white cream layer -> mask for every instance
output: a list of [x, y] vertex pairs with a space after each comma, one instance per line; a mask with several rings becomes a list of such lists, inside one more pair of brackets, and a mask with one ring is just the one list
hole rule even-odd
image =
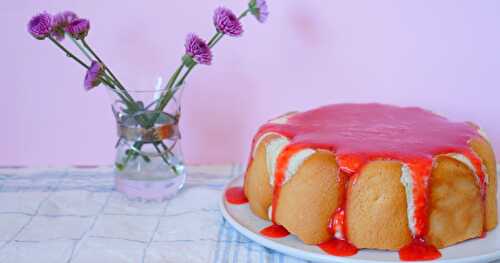
[[[269, 132], [260, 136], [257, 140], [254, 146], [252, 153], [252, 157], [254, 157], [257, 149], [258, 147], [261, 143], [263, 139], [272, 134], [277, 135], [275, 136], [283, 137], [283, 136], [277, 133], [273, 132]], [[290, 113], [284, 115], [268, 121], [268, 123], [279, 124], [285, 124], [288, 122], [288, 118], [294, 114], [296, 113]]]
[[[407, 212], [409, 228], [411, 232], [414, 237], [416, 234], [415, 223], [415, 202], [413, 194], [413, 190], [414, 186], [413, 180], [409, 166], [405, 164], [402, 164], [402, 174], [400, 180], [405, 188], [406, 197], [407, 205]], [[477, 183], [479, 185], [480, 180], [475, 168], [470, 159], [465, 156], [465, 155], [457, 153], [450, 153], [445, 155], [450, 157], [462, 163], [468, 167], [473, 173]], [[488, 177], [484, 166], [482, 163], [482, 168], [485, 178], [485, 182], [488, 183]]]
[[286, 124], [288, 121], [288, 117], [289, 117], [288, 115], [285, 115], [280, 117], [267, 121], [270, 123], [277, 124]]
[[[272, 134], [278, 136], [271, 140], [265, 145], [266, 159], [266, 165], [269, 176], [269, 183], [274, 186], [275, 175], [277, 162], [278, 158], [281, 153], [289, 143], [289, 140], [285, 137], [276, 133], [270, 132], [262, 135], [257, 141], [254, 147], [253, 156], [255, 156], [255, 152], [259, 145], [262, 143], [263, 139]], [[315, 150], [308, 148], [299, 151], [290, 157], [285, 173], [283, 184], [292, 178], [298, 170], [302, 163], [309, 157], [316, 152]]]
[[285, 177], [283, 183], [284, 184], [294, 176], [303, 162], [313, 154], [317, 151], [314, 150], [309, 148], [305, 148], [295, 153], [289, 160], [287, 168], [285, 173]]
[[266, 164], [269, 176], [270, 184], [274, 187], [274, 183], [276, 167], [277, 160], [280, 154], [283, 150], [289, 143], [288, 139], [284, 137], [279, 137], [270, 141], [266, 144]]
[[[285, 173], [285, 177], [283, 183], [284, 184], [294, 176], [302, 163], [310, 156], [316, 152], [315, 150], [309, 149], [304, 149], [296, 153], [290, 158], [287, 169]], [[268, 161], [268, 166], [270, 162], [272, 162], [274, 166], [271, 166], [272, 170], [272, 174], [271, 172], [269, 172], [270, 178], [270, 183], [273, 187], [274, 186], [274, 182], [275, 174], [274, 176], [276, 161], [275, 159], [273, 163], [273, 161]], [[272, 205], [270, 205], [268, 209], [268, 216], [270, 220], [272, 217]], [[273, 155], [274, 157], [274, 152]], [[269, 165], [268, 168], [269, 170]]]
[[289, 112], [285, 114], [275, 118], [268, 121], [268, 123], [279, 124], [286, 124], [288, 122], [288, 118], [298, 113], [296, 112]]
[[283, 137], [283, 136], [277, 133], [273, 132], [269, 132], [260, 136], [257, 140], [254, 146], [252, 153], [252, 157], [255, 157], [256, 152], [258, 148], [258, 147], [267, 136], [271, 135], [280, 136], [278, 137]]
[[[477, 184], [480, 185], [480, 180], [479, 176], [475, 167], [472, 163], [470, 159], [465, 156], [465, 155], [457, 153], [448, 153], [450, 154], [446, 154], [446, 156], [450, 157], [462, 163], [468, 167], [473, 173]], [[481, 166], [484, 177], [486, 184], [488, 184], [488, 178], [486, 170], [486, 168], [482, 162]]]
[[489, 141], [489, 138], [485, 131], [480, 128], [477, 129], [478, 134], [482, 137], [487, 141]]
[[[278, 138], [269, 142], [266, 146], [266, 158], [267, 166], [269, 177], [269, 183], [274, 187], [275, 176], [276, 170], [277, 160], [279, 156], [283, 150], [290, 142], [286, 139]], [[288, 165], [287, 166], [282, 184], [284, 184], [288, 181], [295, 175], [299, 168], [306, 159], [317, 151], [307, 148], [299, 151], [292, 155], [288, 161]]]
[[409, 166], [405, 164], [402, 164], [401, 168], [401, 172], [402, 172], [400, 180], [403, 185], [405, 189], [407, 205], [407, 213], [409, 228], [413, 236], [417, 235], [416, 234], [415, 223], [416, 225], [415, 218], [415, 207], [413, 195], [413, 189], [414, 187], [413, 180]]

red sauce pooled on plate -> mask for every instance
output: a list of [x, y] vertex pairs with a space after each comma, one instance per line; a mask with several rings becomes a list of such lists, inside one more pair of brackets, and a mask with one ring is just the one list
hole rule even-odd
[[423, 238], [415, 238], [411, 243], [407, 245], [400, 249], [399, 254], [400, 259], [404, 261], [413, 261], [428, 260], [432, 260], [437, 259], [441, 257], [441, 253], [433, 246], [426, 243]]
[[289, 235], [289, 233], [283, 226], [274, 224], [265, 228], [260, 231], [261, 234], [267, 237], [274, 238], [280, 238], [285, 237]]
[[350, 256], [355, 255], [358, 251], [358, 249], [347, 241], [345, 240], [337, 239], [335, 238], [323, 243], [322, 243], [318, 245], [323, 251], [331, 255], [340, 256]]
[[225, 197], [228, 203], [233, 204], [239, 205], [240, 204], [244, 204], [248, 202], [248, 200], [246, 196], [242, 187], [230, 187], [232, 188], [228, 188], [225, 193]]

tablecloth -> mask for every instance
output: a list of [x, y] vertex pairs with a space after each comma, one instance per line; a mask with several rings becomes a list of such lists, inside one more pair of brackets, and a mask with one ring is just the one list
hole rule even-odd
[[111, 167], [30, 168], [22, 167], [0, 167], [0, 263], [21, 263], [28, 262], [45, 263], [90, 262], [94, 263], [143, 262], [149, 263], [168, 262], [305, 262], [267, 249], [253, 242], [241, 235], [224, 220], [218, 208], [218, 203], [224, 184], [232, 177], [241, 174], [241, 168], [238, 164], [224, 166], [194, 166], [188, 167], [187, 183], [181, 192], [172, 200], [161, 203], [144, 203], [132, 202], [113, 190], [113, 173]]
[[227, 165], [223, 166], [189, 166], [186, 185], [174, 199], [160, 203], [142, 203], [130, 201], [114, 190], [112, 167], [29, 168], [23, 167], [0, 167], [0, 263], [22, 263], [26, 262], [47, 263], [114, 263], [129, 262], [133, 263], [198, 262], [238, 262], [301, 263], [305, 261], [284, 255], [256, 244], [240, 234], [223, 219], [218, 207], [218, 203], [223, 186], [229, 179], [242, 174], [242, 167], [238, 165]]

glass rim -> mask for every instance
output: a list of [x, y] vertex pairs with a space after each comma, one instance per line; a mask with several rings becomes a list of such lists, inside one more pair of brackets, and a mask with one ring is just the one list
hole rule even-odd
[[[150, 93], [161, 92], [168, 91], [168, 88], [162, 88], [160, 89], [126, 89], [124, 90], [128, 92], [141, 93]], [[107, 86], [105, 86], [108, 90], [113, 91], [114, 91], [113, 89]], [[184, 82], [178, 87], [183, 87], [185, 84], [185, 82]]]

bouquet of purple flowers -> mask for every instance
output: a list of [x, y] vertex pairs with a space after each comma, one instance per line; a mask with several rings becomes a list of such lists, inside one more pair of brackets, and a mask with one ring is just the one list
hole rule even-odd
[[[268, 14], [266, 0], [251, 0], [245, 10], [237, 17], [229, 8], [220, 7], [215, 10], [213, 17], [213, 21], [216, 31], [208, 43], [194, 33], [188, 34], [185, 44], [185, 53], [182, 57], [180, 65], [172, 74], [163, 88], [156, 91], [161, 93], [155, 95], [155, 102], [148, 105], [136, 98], [116, 76], [109, 67], [97, 54], [87, 40], [90, 28], [90, 21], [80, 17], [73, 12], [67, 11], [52, 15], [46, 12], [41, 13], [31, 18], [28, 24], [28, 32], [35, 38], [39, 40], [48, 40], [64, 52], [64, 54], [86, 69], [84, 81], [84, 89], [90, 90], [100, 85], [104, 85], [114, 94], [122, 107], [118, 122], [125, 126], [130, 125], [132, 119], [134, 130], [123, 128], [119, 140], [127, 139], [129, 134], [139, 134], [141, 139], [128, 146], [121, 159], [116, 161], [116, 167], [118, 171], [123, 171], [129, 162], [139, 157], [148, 163], [152, 157], [140, 150], [145, 146], [149, 145], [156, 150], [158, 155], [171, 169], [176, 174], [181, 174], [180, 166], [172, 163], [172, 146], [166, 145], [163, 139], [175, 136], [175, 132], [172, 125], [178, 122], [179, 114], [164, 114], [163, 111], [182, 87], [187, 77], [196, 65], [201, 64], [208, 65], [212, 64], [212, 48], [226, 35], [233, 37], [241, 36], [243, 32], [241, 20], [249, 14], [253, 15], [261, 23], [266, 21]], [[63, 43], [64, 38], [69, 39], [81, 52], [85, 59], [67, 49]]]

